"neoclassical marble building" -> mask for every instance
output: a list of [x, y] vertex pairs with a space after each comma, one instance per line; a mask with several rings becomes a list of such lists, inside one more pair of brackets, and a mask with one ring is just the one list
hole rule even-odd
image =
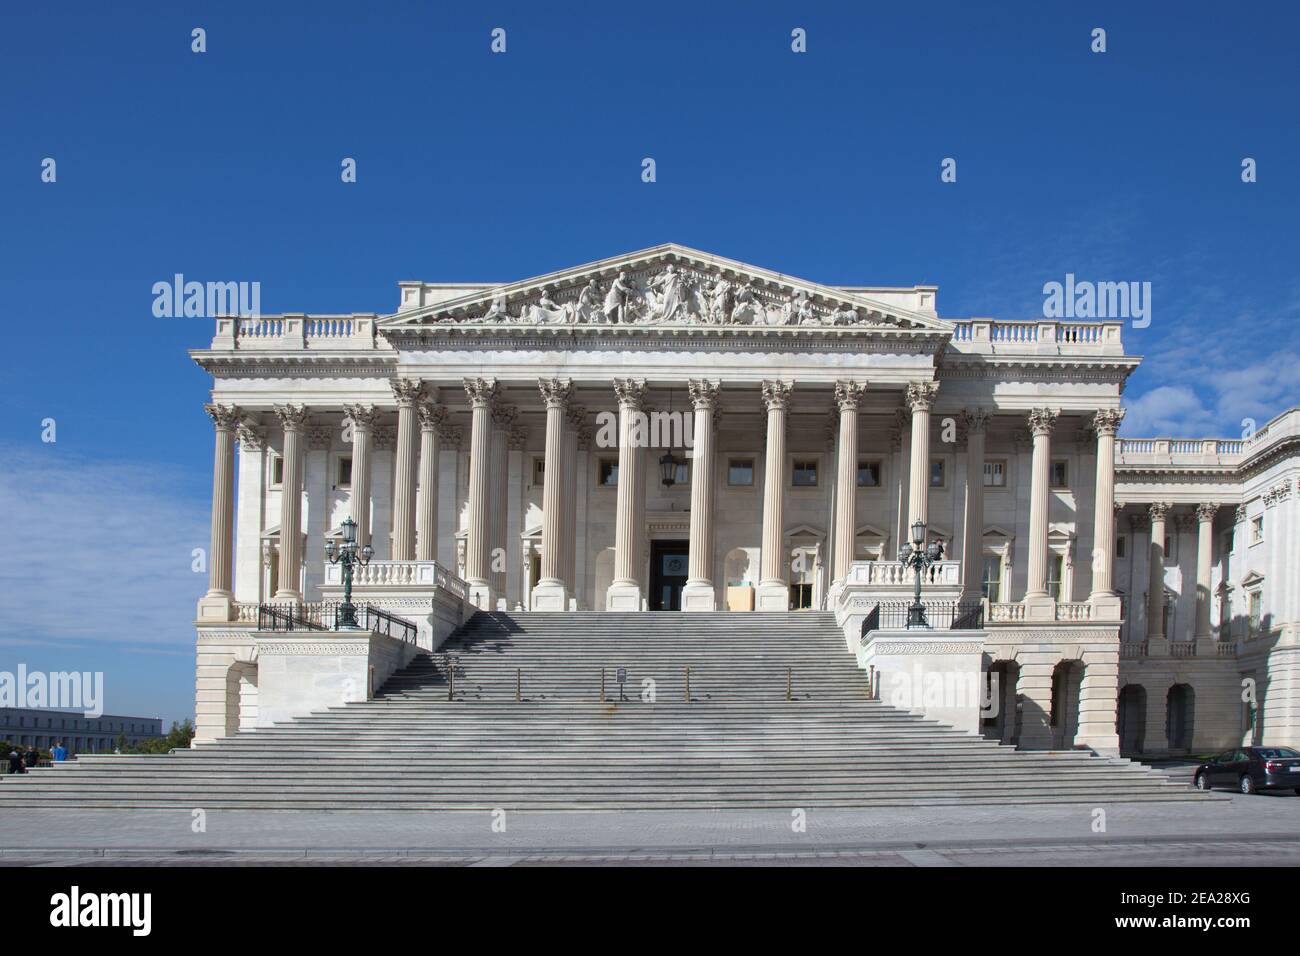
[[[1249, 740], [1297, 744], [1300, 715], [1295, 554], [1300, 538], [1293, 490], [1300, 475], [1300, 410], [1288, 411], [1246, 440], [1117, 439], [1124, 383], [1141, 360], [1124, 352], [1121, 322], [939, 318], [934, 288], [829, 287], [670, 244], [518, 282], [499, 284], [402, 283], [395, 313], [218, 318], [211, 346], [190, 354], [214, 378], [210, 411], [216, 430], [210, 588], [198, 605], [197, 738], [205, 741], [268, 719], [265, 673], [293, 671], [284, 637], [258, 632], [258, 606], [273, 603], [312, 609], [341, 595], [338, 571], [322, 555], [349, 515], [376, 557], [357, 577], [358, 596], [419, 623], [421, 644], [432, 647], [474, 607], [513, 610], [834, 611], [854, 651], [867, 608], [911, 595], [896, 554], [918, 519], [948, 550], [929, 577], [931, 596], [985, 602], [980, 669], [999, 674], [1006, 704], [981, 729], [1027, 748], [1081, 746], [1146, 753], [1214, 749]], [[392, 669], [369, 649], [370, 684]]]

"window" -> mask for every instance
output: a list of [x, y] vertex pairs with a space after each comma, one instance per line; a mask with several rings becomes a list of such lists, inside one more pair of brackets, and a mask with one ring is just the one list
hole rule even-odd
[[946, 485], [946, 478], [945, 461], [941, 460], [932, 460], [930, 463], [930, 480], [929, 484], [931, 488], [944, 488]]
[[270, 483], [271, 487], [277, 487], [281, 486], [283, 482], [284, 464], [282, 456], [272, 451], [269, 464], [270, 472]]
[[1235, 536], [1233, 528], [1223, 532], [1221, 544], [1221, 553], [1224, 555], [1229, 555], [1233, 553]]
[[797, 487], [816, 487], [818, 483], [818, 462], [814, 460], [797, 460], [793, 462], [792, 477], [792, 486]]
[[1120, 536], [1116, 538], [1115, 555], [1118, 558], [1124, 558], [1126, 555], [1126, 536]]
[[983, 597], [992, 603], [997, 603], [1001, 601], [1001, 583], [1002, 561], [1001, 557], [997, 555], [984, 555], [982, 583], [981, 589]]
[[1057, 601], [1061, 600], [1062, 585], [1064, 565], [1064, 555], [1049, 555], [1047, 589], [1050, 595]]
[[618, 463], [616, 459], [610, 459], [606, 458], [599, 461], [599, 482], [601, 486], [612, 487], [617, 486], [618, 482]]
[[1061, 459], [1051, 461], [1050, 476], [1050, 485], [1052, 488], [1063, 489], [1068, 488], [1068, 464], [1067, 460]]
[[1264, 516], [1260, 515], [1251, 520], [1251, 545], [1262, 543], [1264, 535]]
[[881, 461], [859, 461], [857, 473], [857, 487], [879, 487], [881, 483]]
[[545, 460], [542, 456], [533, 459], [532, 468], [532, 483], [534, 487], [542, 487], [544, 484]]
[[1006, 487], [1007, 475], [1007, 464], [1005, 460], [986, 460], [983, 465], [983, 486], [988, 487]]
[[342, 456], [337, 459], [336, 476], [336, 488], [349, 488], [351, 485], [352, 469], [352, 456]]
[[1262, 616], [1262, 590], [1257, 589], [1249, 592], [1248, 607], [1248, 634], [1253, 637], [1259, 635]]
[[790, 593], [789, 610], [795, 610], [812, 609], [813, 603], [812, 584], [804, 583], [798, 583], [790, 585]]
[[742, 459], [730, 459], [728, 463], [728, 484], [737, 487], [751, 487], [754, 483], [754, 461], [751, 457]]
[[689, 461], [684, 460], [677, 462], [674, 473], [674, 480], [675, 486], [685, 486], [689, 485], [690, 477], [690, 466]]

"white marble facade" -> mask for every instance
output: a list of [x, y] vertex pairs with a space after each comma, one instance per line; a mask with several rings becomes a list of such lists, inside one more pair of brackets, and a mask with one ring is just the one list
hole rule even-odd
[[[1247, 441], [1117, 440], [1123, 385], [1140, 360], [1123, 352], [1122, 323], [939, 318], [935, 288], [826, 287], [671, 244], [503, 286], [402, 282], [395, 314], [220, 318], [212, 345], [191, 354], [214, 377], [210, 411], [216, 423], [212, 580], [200, 606], [199, 721], [229, 695], [225, 658], [262, 603], [313, 603], [333, 597], [322, 551], [350, 515], [376, 551], [367, 582], [416, 595], [421, 574], [440, 574], [477, 607], [516, 609], [842, 609], [848, 580], [870, 578], [862, 562], [890, 561], [916, 518], [947, 543], [958, 595], [987, 601], [986, 665], [1012, 678], [1024, 701], [1050, 712], [1074, 689], [1079, 704], [1073, 720], [1014, 718], [985, 730], [1031, 746], [1084, 745], [1159, 752], [1225, 746], [1252, 738], [1293, 743], [1298, 706], [1296, 545], [1297, 412], [1286, 413]], [[1162, 515], [1169, 555], [1150, 548]], [[1162, 591], [1147, 587], [1155, 560], [1164, 562]], [[679, 457], [670, 486], [663, 482], [665, 455]], [[203, 643], [223, 649], [204, 673]], [[1242, 679], [1253, 680], [1253, 701], [1243, 703]]]

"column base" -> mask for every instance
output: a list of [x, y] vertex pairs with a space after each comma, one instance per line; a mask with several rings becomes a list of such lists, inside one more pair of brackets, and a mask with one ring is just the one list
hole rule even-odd
[[1118, 595], [1110, 592], [1098, 592], [1091, 595], [1089, 599], [1092, 613], [1092, 621], [1120, 621], [1122, 617], [1122, 605]]
[[1081, 731], [1074, 737], [1074, 746], [1082, 748], [1089, 748], [1100, 756], [1111, 757], [1119, 757], [1119, 738], [1117, 733], [1113, 731], [1103, 731], [1094, 733]]
[[470, 603], [481, 610], [490, 611], [495, 610], [495, 595], [490, 583], [485, 582], [475, 583], [471, 581], [468, 585], [468, 597]]
[[1048, 621], [1054, 622], [1056, 618], [1056, 601], [1050, 594], [1032, 595], [1027, 594], [1022, 601], [1025, 611], [1025, 621], [1043, 622]]
[[283, 604], [293, 604], [297, 605], [303, 603], [303, 597], [301, 593], [295, 590], [280, 590], [275, 593], [272, 599], [272, 603]]
[[1169, 657], [1170, 653], [1169, 647], [1170, 643], [1167, 639], [1162, 636], [1148, 636], [1147, 641], [1147, 657]]
[[616, 612], [633, 612], [642, 610], [643, 597], [640, 586], [636, 583], [626, 584], [615, 583], [609, 587], [606, 596], [606, 610]]
[[227, 622], [234, 619], [235, 604], [231, 592], [219, 591], [210, 591], [198, 601], [196, 619], [202, 621], [214, 621]]
[[761, 612], [787, 612], [789, 608], [789, 587], [784, 583], [761, 583], [757, 586], [755, 609]]
[[535, 586], [532, 592], [531, 606], [533, 611], [569, 611], [569, 595], [566, 585], [562, 582], [548, 582], [544, 581]]
[[683, 611], [690, 612], [711, 612], [717, 610], [715, 589], [711, 583], [705, 582], [689, 582], [683, 587], [681, 602]]
[[1196, 653], [1198, 658], [1213, 658], [1217, 657], [1217, 642], [1213, 635], [1198, 635], [1195, 639]]

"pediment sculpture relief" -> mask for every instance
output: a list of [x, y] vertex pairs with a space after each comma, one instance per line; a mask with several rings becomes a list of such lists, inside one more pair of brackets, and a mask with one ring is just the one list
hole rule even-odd
[[475, 324], [504, 324], [550, 326], [585, 325], [832, 326], [874, 325], [860, 311], [845, 302], [831, 305], [814, 302], [804, 290], [789, 292], [761, 288], [752, 282], [670, 264], [658, 269], [619, 272], [603, 283], [597, 276], [560, 290], [550, 285], [515, 297], [499, 289], [482, 312], [464, 319], [448, 315], [439, 317], [435, 321]]

